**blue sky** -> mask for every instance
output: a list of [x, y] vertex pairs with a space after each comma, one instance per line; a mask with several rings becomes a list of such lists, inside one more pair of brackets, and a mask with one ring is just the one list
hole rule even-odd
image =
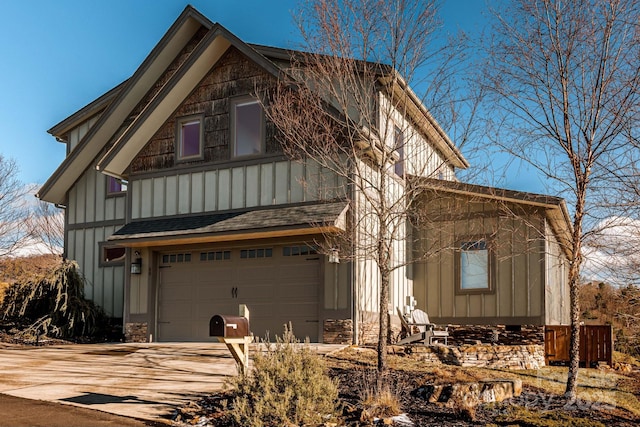
[[[26, 0], [0, 2], [0, 152], [3, 156], [15, 159], [21, 170], [19, 179], [25, 183], [43, 184], [64, 158], [65, 148], [45, 131], [130, 76], [188, 3], [177, 0], [115, 0], [103, 1], [73, 0]], [[296, 31], [290, 15], [296, 4], [294, 0], [195, 0], [190, 3], [211, 20], [220, 23], [245, 41], [282, 47], [296, 46]], [[483, 0], [444, 0], [442, 18], [448, 31], [464, 30], [472, 33], [482, 26], [486, 5]], [[521, 183], [516, 179], [508, 184], [527, 191], [542, 191], [526, 178]]]

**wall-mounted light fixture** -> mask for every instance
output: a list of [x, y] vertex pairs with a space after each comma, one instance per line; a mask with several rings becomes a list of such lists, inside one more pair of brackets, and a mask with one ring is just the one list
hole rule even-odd
[[131, 274], [141, 274], [142, 270], [142, 260], [141, 255], [139, 251], [135, 251], [135, 258], [131, 263], [131, 271], [130, 269]]
[[331, 250], [330, 248], [329, 258], [328, 262], [334, 264], [338, 264], [340, 263], [339, 256], [339, 252], [337, 248], [332, 248]]

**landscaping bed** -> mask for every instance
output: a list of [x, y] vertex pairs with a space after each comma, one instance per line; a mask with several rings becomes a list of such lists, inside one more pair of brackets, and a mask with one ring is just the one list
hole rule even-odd
[[[568, 405], [562, 397], [567, 368], [547, 367], [537, 370], [503, 370], [430, 364], [409, 355], [389, 355], [389, 372], [385, 381], [387, 388], [396, 399], [401, 412], [405, 413], [412, 424], [404, 424], [401, 419], [391, 425], [406, 426], [559, 426], [595, 427], [614, 426], [630, 427], [640, 425], [640, 373], [634, 365], [629, 373], [608, 369], [582, 369], [579, 378], [579, 400]], [[375, 420], [367, 414], [368, 409], [362, 397], [368, 394], [375, 377], [375, 353], [372, 349], [348, 348], [326, 357], [330, 377], [339, 380], [339, 398], [342, 408], [342, 417], [337, 424], [327, 422], [326, 426], [343, 425], [349, 427], [382, 424], [384, 419]], [[416, 391], [426, 384], [448, 384], [478, 382], [489, 378], [517, 379], [522, 382], [522, 394], [499, 403], [482, 404], [472, 407], [450, 402], [446, 404], [429, 402]], [[224, 427], [234, 426], [227, 412], [233, 401], [233, 394], [221, 393], [204, 398], [178, 410], [174, 418], [175, 425], [194, 425]], [[394, 404], [383, 400], [377, 405]], [[393, 423], [389, 416], [385, 422]]]

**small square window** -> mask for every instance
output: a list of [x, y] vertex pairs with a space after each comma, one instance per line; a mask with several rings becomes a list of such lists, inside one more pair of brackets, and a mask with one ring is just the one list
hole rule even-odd
[[201, 118], [199, 117], [195, 118], [191, 117], [179, 120], [177, 125], [178, 129], [177, 136], [177, 156], [178, 160], [184, 160], [202, 158], [202, 141], [203, 137], [202, 133]]
[[100, 260], [99, 265], [102, 266], [123, 265], [124, 263], [126, 252], [126, 248], [124, 247], [116, 246], [103, 243], [99, 243], [100, 255]]
[[125, 193], [127, 189], [127, 181], [124, 181], [111, 176], [107, 176], [107, 195], [115, 195]]
[[247, 99], [245, 98], [232, 103], [233, 142], [234, 146], [233, 151], [235, 157], [248, 156], [260, 154], [263, 149], [263, 131], [262, 108], [258, 101], [254, 99]]

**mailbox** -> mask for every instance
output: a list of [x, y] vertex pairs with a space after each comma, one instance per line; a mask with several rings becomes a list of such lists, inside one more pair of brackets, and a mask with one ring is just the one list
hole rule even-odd
[[241, 316], [219, 315], [214, 315], [210, 321], [210, 336], [214, 337], [231, 338], [242, 338], [250, 335], [249, 322], [247, 318]]

